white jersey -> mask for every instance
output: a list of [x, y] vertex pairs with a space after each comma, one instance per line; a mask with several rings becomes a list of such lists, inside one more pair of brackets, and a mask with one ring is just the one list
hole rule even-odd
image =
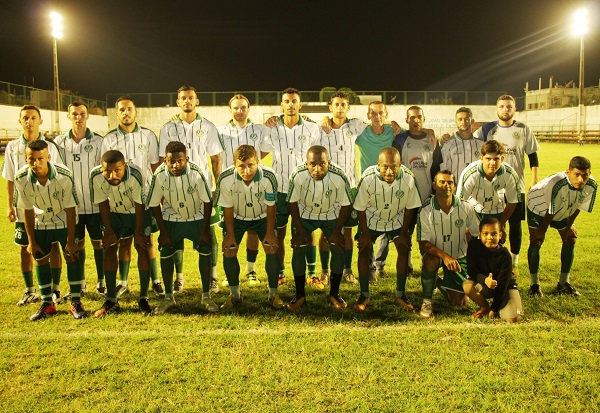
[[465, 168], [471, 163], [480, 159], [481, 153], [480, 151], [483, 144], [482, 140], [472, 137], [468, 139], [464, 139], [457, 133], [448, 142], [441, 146], [442, 163], [440, 165], [440, 170], [450, 170], [454, 175], [457, 180]]
[[172, 175], [164, 163], [159, 166], [154, 174], [147, 198], [147, 203], [148, 207], [155, 207], [161, 205], [162, 199], [162, 216], [165, 221], [176, 222], [198, 221], [204, 219], [204, 204], [211, 202], [211, 193], [207, 181], [198, 165], [190, 161], [187, 163], [185, 172], [179, 176]]
[[[22, 134], [20, 137], [9, 142], [5, 148], [4, 159], [2, 167], [2, 176], [5, 180], [14, 182], [15, 174], [27, 164], [25, 158], [26, 149], [28, 142]], [[53, 141], [46, 139], [40, 132], [37, 140], [45, 140], [48, 144], [48, 150], [50, 157], [50, 161], [55, 164], [63, 164], [63, 161], [57, 148]], [[17, 222], [24, 222], [24, 217], [22, 209], [17, 208], [15, 212], [16, 214]]]
[[72, 172], [62, 165], [58, 165], [48, 162], [48, 179], [45, 185], [41, 185], [33, 172], [27, 165], [23, 167], [16, 173], [14, 182], [15, 186], [14, 206], [23, 210], [35, 210], [35, 230], [43, 230], [62, 229], [67, 228], [67, 217], [65, 209], [77, 206], [78, 202]]
[[343, 170], [336, 165], [331, 163], [327, 172], [324, 176], [322, 180], [318, 181], [313, 179], [306, 165], [301, 165], [296, 168], [290, 177], [289, 188], [286, 201], [291, 204], [297, 201], [301, 218], [313, 220], [335, 220], [339, 215], [339, 211], [342, 206], [347, 206], [352, 204], [352, 199], [351, 188]]
[[71, 130], [67, 134], [58, 135], [53, 141], [57, 146], [66, 166], [73, 172], [79, 203], [78, 210], [78, 214], [87, 214], [100, 213], [97, 204], [92, 203], [90, 186], [90, 173], [93, 168], [101, 164], [102, 148], [102, 136], [93, 132], [88, 128], [86, 132], [86, 136], [77, 144], [73, 139]]
[[327, 134], [321, 128], [320, 140], [318, 144], [325, 147], [328, 151], [330, 160], [340, 166], [345, 172], [349, 182], [352, 187], [356, 187], [357, 182], [356, 173], [356, 158], [355, 143], [358, 136], [366, 129], [367, 125], [359, 119], [346, 119], [346, 122], [338, 129], [333, 129]]
[[106, 134], [102, 142], [102, 154], [109, 150], [118, 150], [124, 155], [126, 163], [136, 165], [142, 173], [143, 181], [144, 185], [149, 185], [152, 177], [152, 165], [159, 162], [158, 145], [158, 141], [154, 132], [149, 129], [140, 126], [136, 124], [134, 131], [130, 133], [125, 132], [120, 126]]
[[290, 176], [296, 167], [305, 163], [307, 151], [312, 146], [318, 144], [320, 137], [320, 128], [316, 123], [305, 121], [300, 117], [298, 124], [289, 129], [283, 122], [283, 116], [281, 114], [277, 127], [271, 129], [270, 133], [265, 139], [262, 146], [262, 152], [272, 152], [272, 167], [279, 178], [279, 192], [288, 193], [288, 189]]
[[587, 183], [582, 189], [578, 190], [571, 186], [570, 182], [565, 172], [560, 172], [546, 178], [539, 182], [531, 188], [528, 194], [527, 206], [530, 211], [538, 215], [543, 216], [547, 213], [553, 214], [553, 221], [560, 221], [566, 219], [572, 215], [574, 211], [579, 210], [587, 212], [592, 212], [593, 207], [597, 191], [597, 183], [593, 177], [590, 177]]
[[213, 156], [220, 155], [225, 149], [221, 138], [216, 127], [213, 123], [197, 114], [196, 118], [193, 122], [189, 123], [182, 121], [178, 116], [177, 120], [168, 122], [161, 128], [160, 135], [159, 155], [164, 158], [166, 145], [172, 141], [178, 141], [184, 143], [187, 149], [187, 155], [191, 161], [198, 165], [208, 183], [211, 190], [213, 189], [213, 180], [208, 161], [208, 156]]
[[502, 163], [495, 176], [490, 181], [486, 178], [481, 159], [472, 163], [467, 166], [460, 177], [456, 194], [460, 198], [470, 203], [474, 208], [477, 213], [488, 215], [493, 214], [502, 214], [506, 206], [505, 201], [508, 203], [517, 203], [521, 200], [520, 195], [521, 194], [519, 180], [518, 176], [512, 167], [506, 163]]
[[[422, 205], [432, 192], [432, 183], [431, 172], [433, 156], [433, 149], [430, 144], [427, 134], [424, 133], [421, 137], [416, 137], [406, 132], [400, 135], [400, 139], [403, 141], [402, 145], [396, 146], [399, 138], [395, 138], [394, 145], [396, 147], [400, 146], [400, 151], [403, 165], [410, 169], [415, 178], [421, 199]], [[401, 138], [405, 135], [405, 139]]]
[[356, 196], [353, 207], [358, 211], [365, 211], [368, 228], [375, 231], [386, 232], [402, 228], [405, 209], [412, 209], [419, 208], [422, 204], [417, 185], [413, 175], [407, 167], [402, 164], [398, 176], [394, 182], [390, 184], [384, 181], [376, 164], [365, 169], [359, 182]]
[[216, 127], [221, 137], [224, 148], [222, 155], [224, 168], [234, 165], [233, 154], [238, 147], [243, 144], [253, 146], [256, 150], [259, 158], [262, 151], [261, 146], [266, 137], [270, 134], [270, 129], [263, 125], [254, 124], [248, 119], [246, 126], [243, 129], [232, 121], [224, 125]]
[[220, 176], [217, 184], [216, 205], [226, 208], [233, 208], [234, 216], [235, 219], [248, 221], [266, 218], [267, 214], [267, 206], [274, 206], [276, 201], [277, 189], [277, 179], [274, 170], [260, 164], [253, 180], [248, 186], [237, 172], [236, 168], [232, 166], [226, 169]]
[[520, 180], [521, 193], [525, 193], [525, 182], [524, 178], [525, 164], [525, 156], [539, 151], [540, 147], [533, 133], [528, 126], [515, 120], [511, 126], [500, 126], [496, 120], [479, 128], [474, 134], [475, 137], [484, 141], [491, 139], [497, 140], [503, 144], [505, 151], [505, 157], [504, 161], [514, 168]]
[[452, 206], [448, 214], [442, 211], [434, 195], [422, 208], [418, 214], [417, 229], [417, 241], [429, 241], [439, 249], [445, 252], [454, 258], [459, 259], [466, 256], [468, 245], [466, 234], [467, 228], [472, 236], [477, 237], [479, 223], [476, 215], [471, 205], [456, 196], [453, 196]]
[[136, 165], [128, 164], [122, 181], [116, 186], [110, 184], [103, 175], [101, 166], [95, 167], [90, 174], [90, 182], [92, 201], [97, 204], [109, 200], [110, 212], [122, 214], [135, 214], [135, 204], [144, 204], [143, 199], [143, 178], [142, 173]]

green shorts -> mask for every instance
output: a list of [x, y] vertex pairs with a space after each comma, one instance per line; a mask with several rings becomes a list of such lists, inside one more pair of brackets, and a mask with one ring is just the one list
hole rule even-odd
[[[378, 238], [383, 235], [385, 235], [389, 241], [392, 241], [400, 235], [401, 229], [398, 229], [390, 231], [381, 231], [373, 230], [369, 229], [369, 235], [373, 243], [375, 243]], [[360, 238], [362, 234], [362, 232], [359, 227], [356, 236], [355, 234], [355, 239], [357, 242]]]
[[[537, 214], [527, 209], [527, 218], [528, 226], [532, 228], [539, 228], [542, 224], [544, 217]], [[567, 228], [568, 222], [568, 218], [558, 221], [551, 221], [550, 226], [551, 227], [559, 231], [563, 230]]]
[[184, 238], [192, 241], [194, 249], [196, 249], [201, 255], [211, 255], [211, 245], [204, 243], [199, 243], [199, 235], [201, 232], [204, 225], [204, 220], [197, 220], [195, 221], [174, 222], [168, 221], [164, 221], [165, 226], [171, 240], [171, 245], [163, 247], [160, 251], [160, 258], [169, 258], [179, 251], [183, 251], [184, 247]]
[[[306, 239], [310, 239], [313, 231], [317, 229], [321, 229], [326, 238], [329, 239], [331, 235], [333, 230], [337, 224], [337, 220], [313, 220], [301, 218], [302, 226], [305, 232]], [[295, 233], [296, 228], [292, 224], [292, 233]]]
[[290, 215], [286, 199], [287, 197], [287, 193], [277, 192], [276, 206], [277, 210], [276, 219], [276, 226], [279, 230], [279, 228], [284, 228], [287, 224], [289, 219], [289, 215]]
[[28, 236], [25, 228], [25, 224], [22, 222], [15, 222], [14, 242], [18, 245], [23, 247], [27, 247], [29, 245]]
[[63, 229], [35, 230], [35, 240], [38, 245], [43, 252], [42, 253], [38, 252], [34, 255], [36, 260], [40, 260], [49, 256], [51, 251], [52, 245], [57, 242], [61, 244], [63, 252], [67, 242], [67, 228], [61, 228]]
[[466, 257], [462, 257], [464, 258], [457, 259], [461, 267], [461, 271], [459, 272], [450, 271], [446, 266], [442, 264], [443, 271], [444, 275], [439, 287], [449, 290], [455, 291], [464, 294], [463, 283], [467, 278], [467, 261]]
[[[244, 234], [249, 231], [255, 231], [261, 241], [263, 240], [266, 234], [267, 224], [267, 220], [268, 219], [264, 218], [256, 220], [244, 220], [234, 219], [234, 234], [236, 242], [239, 244], [243, 238]], [[226, 234], [226, 230], [224, 230], [224, 235]]]
[[[136, 214], [123, 214], [111, 212], [110, 214], [111, 224], [116, 237], [120, 240], [121, 239], [131, 238], [135, 234], [136, 222]], [[144, 222], [143, 226], [145, 235], [150, 236], [152, 232], [152, 214], [150, 209], [146, 209], [144, 217]]]
[[78, 215], [78, 223], [77, 223], [75, 236], [76, 236], [75, 242], [78, 243], [85, 239], [85, 235], [86, 227], [88, 232], [89, 236], [92, 241], [101, 241], [103, 236], [104, 226], [101, 217], [99, 213], [93, 214], [82, 214]]

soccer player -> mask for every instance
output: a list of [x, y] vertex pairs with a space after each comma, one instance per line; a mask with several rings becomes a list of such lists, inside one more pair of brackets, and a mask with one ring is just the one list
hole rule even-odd
[[[499, 220], [489, 216], [482, 219], [479, 225], [479, 238], [472, 238], [468, 244], [467, 255], [467, 267], [468, 277], [463, 283], [463, 290], [470, 299], [480, 307], [472, 316], [477, 319], [489, 314], [491, 319], [499, 315], [502, 319], [508, 322], [517, 322], [522, 320], [523, 311], [516, 281], [512, 272], [512, 258], [509, 251], [499, 243], [502, 236], [502, 227]], [[487, 302], [489, 298], [493, 299], [491, 305]]]
[[[219, 312], [219, 307], [210, 297], [211, 269], [212, 265], [211, 250], [212, 237], [209, 230], [213, 208], [211, 200], [212, 196], [208, 181], [199, 165], [189, 160], [185, 143], [173, 141], [166, 145], [164, 163], [155, 171], [147, 200], [160, 230], [158, 239], [161, 258], [161, 268], [166, 290], [165, 300], [154, 310], [154, 314], [162, 314], [175, 305], [173, 290], [174, 255], [183, 249], [184, 238], [191, 240], [199, 254], [198, 264], [203, 292], [201, 303], [204, 308], [210, 312]], [[162, 200], [162, 212], [160, 206]]]
[[474, 208], [480, 220], [485, 216], [492, 216], [499, 219], [502, 228], [513, 213], [519, 201], [520, 192], [519, 179], [513, 168], [504, 162], [505, 153], [503, 145], [498, 141], [493, 140], [482, 143], [480, 160], [473, 162], [466, 167], [460, 177], [457, 192], [457, 196], [469, 202]]
[[[111, 150], [118, 150], [124, 155], [126, 164], [137, 166], [142, 174], [142, 181], [145, 189], [150, 183], [153, 172], [160, 163], [158, 141], [156, 135], [151, 130], [138, 125], [136, 121], [137, 111], [134, 101], [130, 97], [122, 96], [117, 99], [115, 106], [119, 124], [117, 128], [107, 133], [102, 142], [102, 153]], [[131, 246], [132, 238], [128, 237], [123, 240], [119, 248], [119, 283], [117, 287], [117, 296], [119, 297], [123, 294], [129, 292], [128, 283], [128, 277], [131, 258]], [[149, 251], [151, 263], [152, 288], [159, 297], [164, 295], [164, 290], [159, 280], [156, 262], [156, 253], [152, 247]]]
[[[467, 263], [466, 256], [469, 238], [478, 234], [478, 219], [472, 206], [455, 195], [455, 178], [449, 170], [441, 170], [434, 178], [433, 186], [434, 194], [422, 207], [418, 214], [417, 233], [417, 238], [422, 256], [422, 270], [421, 281], [423, 293], [423, 301], [420, 312], [421, 317], [428, 318], [433, 317], [433, 308], [432, 301], [434, 288], [437, 286], [440, 291], [452, 305], [461, 306], [466, 304], [466, 298], [462, 285], [467, 276]], [[441, 265], [443, 269], [443, 279], [438, 277], [437, 273]]]
[[43, 301], [38, 311], [31, 316], [30, 320], [35, 321], [56, 313], [56, 309], [52, 295], [52, 275], [50, 269], [49, 257], [52, 244], [58, 243], [62, 246], [67, 266], [67, 273], [71, 294], [70, 312], [76, 320], [88, 315], [80, 300], [80, 294], [82, 282], [82, 269], [77, 256], [77, 248], [75, 240], [77, 194], [75, 190], [72, 173], [62, 165], [55, 165], [50, 162], [51, 157], [48, 152], [48, 142], [39, 139], [28, 142], [25, 154], [27, 164], [14, 175], [14, 206], [22, 209], [24, 213], [24, 222], [28, 240], [27, 250], [36, 260], [36, 271], [40, 293]]
[[581, 295], [570, 283], [570, 272], [574, 258], [574, 249], [577, 237], [577, 232], [573, 224], [580, 211], [592, 212], [597, 192], [597, 182], [591, 175], [591, 162], [586, 158], [577, 155], [571, 159], [568, 168], [565, 172], [559, 172], [544, 179], [530, 189], [527, 199], [527, 213], [530, 236], [530, 243], [528, 251], [528, 261], [531, 280], [529, 295], [543, 297], [538, 274], [540, 259], [540, 249], [545, 239], [546, 233], [549, 227], [555, 228], [558, 232], [562, 239], [560, 279], [557, 285], [557, 293], [576, 296]]
[[401, 156], [397, 149], [388, 147], [381, 150], [377, 164], [366, 169], [359, 182], [354, 207], [358, 214], [359, 230], [357, 236], [359, 252], [358, 264], [360, 288], [360, 295], [355, 305], [355, 309], [363, 311], [370, 301], [369, 280], [369, 266], [374, 241], [382, 235], [393, 241], [398, 252], [396, 264], [396, 303], [409, 311], [414, 310], [405, 293], [406, 280], [407, 276], [410, 245], [410, 236], [407, 223], [411, 221], [412, 214], [421, 204], [419, 193], [412, 173], [401, 162]]
[[336, 309], [343, 309], [348, 306], [339, 292], [344, 263], [344, 238], [342, 234], [342, 229], [351, 212], [352, 196], [350, 185], [343, 171], [329, 160], [328, 152], [323, 146], [315, 145], [308, 149], [305, 164], [297, 167], [290, 176], [288, 193], [287, 198], [288, 206], [292, 219], [294, 233], [291, 240], [291, 245], [293, 249], [292, 264], [296, 289], [296, 294], [287, 307], [291, 312], [298, 309], [305, 303], [306, 255], [307, 246], [314, 230], [320, 229], [325, 233], [331, 248], [330, 301]]
[[[350, 108], [349, 98], [344, 92], [335, 92], [330, 96], [329, 109], [332, 115], [328, 130], [321, 127], [321, 135], [319, 144], [327, 149], [331, 162], [339, 166], [345, 173], [354, 193], [357, 185], [355, 145], [357, 138], [367, 127], [365, 123], [357, 119], [349, 119], [347, 115]], [[349, 221], [344, 224], [345, 249], [344, 254], [344, 268], [343, 279], [351, 283], [356, 283], [357, 281], [352, 272], [353, 241], [352, 236], [352, 227], [357, 226], [356, 212], [352, 212]], [[323, 272], [320, 279], [325, 285], [328, 281], [329, 253], [328, 245], [324, 233], [321, 233], [319, 244], [320, 255]]]
[[[236, 160], [234, 156], [235, 150], [242, 144], [253, 146], [257, 153], [261, 153], [261, 159], [268, 154], [261, 151], [261, 145], [266, 137], [270, 133], [270, 129], [263, 125], [253, 123], [248, 117], [250, 109], [250, 104], [248, 99], [244, 95], [236, 94], [229, 100], [229, 108], [232, 118], [227, 124], [217, 127], [222, 139], [225, 149], [223, 153], [223, 164], [225, 168], [233, 167]], [[254, 268], [258, 253], [259, 245], [259, 238], [255, 231], [251, 230], [247, 232], [246, 245], [246, 276], [249, 286], [255, 286], [261, 284], [258, 278]], [[223, 287], [229, 285], [226, 278], [222, 283]]]
[[[16, 172], [26, 165], [25, 153], [27, 144], [35, 140], [46, 140], [39, 129], [43, 122], [39, 107], [32, 105], [26, 105], [21, 108], [18, 121], [23, 129], [23, 133], [20, 137], [9, 142], [6, 146], [2, 168], [2, 176], [7, 182], [7, 198], [8, 202], [7, 215], [10, 222], [15, 222], [15, 231], [14, 242], [20, 247], [20, 266], [26, 289], [22, 298], [17, 302], [18, 306], [26, 305], [41, 300], [35, 289], [33, 279], [33, 262], [32, 257], [27, 251], [28, 241], [24, 223], [23, 211], [14, 207], [14, 180]], [[53, 244], [50, 259], [50, 264], [52, 276], [52, 292], [56, 298], [60, 298], [59, 286], [62, 263], [58, 244]], [[53, 141], [48, 141], [48, 152], [54, 163], [63, 163]]]
[[223, 264], [231, 293], [222, 308], [231, 309], [242, 303], [239, 281], [240, 266], [237, 258], [238, 246], [246, 232], [252, 231], [258, 235], [262, 241], [266, 256], [265, 269], [268, 277], [269, 289], [269, 300], [272, 306], [277, 309], [284, 309], [284, 304], [278, 293], [279, 258], [277, 254], [278, 242], [275, 231], [276, 210], [277, 180], [275, 173], [272, 169], [259, 164], [258, 153], [253, 146], [244, 144], [239, 146], [234, 153], [234, 166], [229, 167], [221, 174], [217, 183], [217, 193], [215, 201], [217, 205], [223, 208], [225, 228], [222, 246], [223, 252]]
[[[178, 141], [184, 143], [190, 160], [199, 166], [213, 194], [215, 190], [211, 170], [216, 182], [222, 169], [222, 159], [221, 154], [224, 150], [223, 142], [215, 125], [196, 112], [200, 103], [195, 88], [191, 86], [183, 86], [178, 89], [177, 105], [181, 109], [176, 119], [168, 122], [163, 126], [160, 132], [160, 139], [159, 152], [162, 162], [165, 157], [165, 150], [168, 143], [172, 141]], [[212, 261], [210, 290], [215, 293], [219, 290], [216, 270], [217, 258], [217, 243], [213, 225], [218, 224], [219, 218], [217, 214], [213, 212], [211, 220], [210, 232], [213, 240], [211, 257]], [[174, 290], [178, 292], [182, 291], [184, 283], [183, 272], [183, 249], [174, 256], [177, 274], [174, 283]], [[210, 170], [208, 163], [209, 156], [211, 164]]]
[[480, 150], [483, 143], [480, 139], [475, 139], [471, 131], [474, 121], [471, 109], [464, 107], [460, 107], [456, 112], [455, 119], [457, 130], [453, 136], [446, 142], [436, 148], [433, 153], [432, 168], [431, 170], [432, 178], [442, 169], [450, 170], [454, 176], [459, 177], [466, 166], [480, 159]]
[[522, 227], [521, 223], [525, 218], [525, 193], [526, 189], [524, 175], [525, 169], [524, 156], [528, 157], [532, 175], [530, 187], [538, 183], [538, 171], [539, 163], [537, 153], [540, 147], [532, 131], [523, 123], [513, 119], [516, 109], [515, 99], [509, 95], [503, 95], [498, 98], [496, 105], [498, 120], [493, 122], [487, 123], [474, 132], [475, 137], [484, 141], [492, 139], [500, 141], [505, 149], [505, 162], [513, 168], [519, 177], [521, 196], [514, 212], [509, 219], [509, 235], [510, 249], [513, 260], [513, 267], [517, 268], [522, 239]]
[[99, 210], [105, 229], [102, 241], [105, 252], [104, 268], [107, 291], [107, 299], [99, 310], [94, 313], [94, 318], [121, 310], [118, 303], [119, 293], [116, 283], [116, 274], [119, 262], [117, 256], [121, 254], [121, 248], [130, 248], [134, 236], [138, 259], [138, 266], [140, 281], [140, 297], [138, 302], [140, 310], [147, 315], [151, 310], [148, 298], [148, 290], [151, 278], [149, 250], [151, 246], [151, 214], [149, 210], [145, 210], [143, 189], [144, 185], [143, 173], [136, 165], [127, 163], [123, 153], [117, 150], [109, 150], [102, 155], [100, 165], [92, 169], [90, 176], [90, 183], [92, 202], [99, 205]]
[[85, 235], [86, 227], [94, 250], [94, 258], [98, 280], [96, 288], [99, 294], [106, 294], [103, 265], [104, 257], [104, 251], [102, 247], [102, 222], [99, 212], [98, 205], [92, 203], [90, 187], [90, 173], [93, 168], [101, 164], [102, 146], [102, 136], [93, 132], [87, 127], [88, 113], [88, 107], [85, 103], [77, 101], [68, 105], [67, 116], [72, 124], [72, 129], [66, 133], [57, 136], [54, 141], [66, 165], [73, 173], [79, 203], [78, 210], [78, 221], [76, 233], [76, 240], [78, 248], [79, 261], [82, 265], [84, 284], [81, 288], [85, 290], [85, 262], [86, 258], [85, 241]]
[[[278, 177], [277, 212], [277, 236], [279, 243], [278, 253], [280, 262], [279, 284], [285, 283], [285, 251], [284, 242], [287, 231], [287, 225], [290, 214], [286, 200], [288, 192], [290, 174], [294, 171], [296, 167], [305, 163], [307, 150], [318, 142], [320, 138], [320, 129], [316, 123], [303, 120], [299, 113], [302, 106], [300, 92], [294, 88], [288, 88], [283, 91], [281, 105], [282, 113], [261, 147], [262, 152], [272, 153], [272, 167]], [[310, 263], [316, 263], [316, 248], [313, 244], [314, 241], [310, 240]], [[319, 278], [313, 276], [310, 282], [315, 288], [323, 289], [324, 287]]]

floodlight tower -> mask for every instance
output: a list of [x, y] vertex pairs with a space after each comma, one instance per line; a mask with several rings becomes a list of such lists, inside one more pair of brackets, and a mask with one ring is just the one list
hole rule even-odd
[[584, 81], [584, 36], [587, 32], [588, 28], [587, 21], [587, 9], [581, 9], [574, 12], [573, 31], [574, 35], [580, 36], [580, 55], [579, 82], [578, 105], [578, 137], [582, 139], [585, 126], [584, 117], [585, 110], [583, 101]]
[[63, 31], [62, 16], [56, 12], [52, 12], [50, 16], [52, 24], [53, 49], [54, 81], [54, 89], [56, 102], [55, 129], [56, 132], [60, 132], [60, 116], [61, 104], [59, 84], [58, 65], [58, 60], [57, 39], [62, 39], [63, 35]]

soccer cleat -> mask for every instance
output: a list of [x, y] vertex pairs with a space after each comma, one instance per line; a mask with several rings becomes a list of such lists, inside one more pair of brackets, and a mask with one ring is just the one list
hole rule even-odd
[[174, 282], [173, 287], [173, 291], [177, 293], [181, 292], [183, 291], [184, 283], [184, 279], [182, 278], [177, 278]]
[[219, 284], [217, 279], [215, 278], [211, 278], [210, 284], [209, 291], [211, 294], [215, 294], [219, 292]]
[[575, 296], [580, 296], [580, 294], [575, 288], [570, 285], [571, 284], [567, 282], [563, 284], [558, 283], [557, 286], [557, 292], [558, 294]]
[[148, 315], [152, 313], [152, 309], [150, 306], [148, 298], [140, 298], [138, 302], [139, 307], [142, 312], [146, 315]]
[[161, 282], [159, 281], [152, 283], [152, 288], [156, 295], [160, 298], [164, 298], [165, 296], [165, 292]]
[[532, 284], [530, 287], [529, 292], [529, 294], [528, 292], [530, 298], [533, 298], [537, 297], [542, 298], [544, 295], [539, 284]]
[[79, 301], [75, 301], [77, 302], [72, 302], [70, 307], [70, 311], [74, 319], [81, 319], [87, 316], [89, 314], [88, 313], [84, 308], [81, 302]]
[[278, 279], [278, 285], [282, 285], [286, 283], [287, 281], [284, 274], [282, 273], [280, 273]]
[[395, 300], [395, 304], [399, 306], [404, 308], [407, 311], [415, 311], [414, 307], [404, 293], [401, 297], [396, 297]]
[[41, 306], [40, 307], [37, 312], [32, 315], [29, 319], [32, 321], [36, 321], [45, 318], [46, 316], [55, 314], [57, 312], [54, 304], [49, 302], [42, 302]]
[[119, 284], [116, 288], [116, 295], [117, 299], [121, 297], [122, 295], [130, 292], [128, 285]]
[[302, 296], [295, 295], [286, 308], [291, 311], [295, 311], [299, 309], [305, 302], [305, 298], [306, 297]]
[[201, 303], [202, 307], [207, 311], [211, 313], [215, 313], [220, 311], [220, 307], [214, 302], [212, 298], [208, 297], [210, 298], [202, 298]]
[[252, 271], [247, 274], [246, 275], [246, 276], [248, 280], [248, 285], [251, 286], [251, 287], [260, 285], [260, 280], [258, 280], [257, 275], [255, 271]]
[[345, 309], [347, 308], [347, 304], [340, 294], [336, 294], [338, 295], [330, 295], [330, 301], [334, 308], [339, 309]]
[[328, 285], [329, 283], [330, 278], [329, 271], [327, 270], [322, 270], [321, 277], [320, 275], [320, 280], [323, 285]]
[[356, 279], [351, 270], [345, 270], [343, 276], [344, 279], [349, 283], [355, 284], [358, 283], [357, 279]]
[[310, 277], [312, 278], [307, 278], [306, 280], [307, 284], [311, 286], [316, 289], [320, 290], [324, 290], [325, 286], [323, 284], [320, 280], [320, 279], [315, 276]]
[[106, 295], [106, 287], [104, 284], [98, 283], [97, 282], [96, 289], [97, 293], [100, 295]]
[[433, 315], [433, 307], [431, 302], [423, 302], [421, 308], [420, 312], [420, 316], [427, 319], [431, 318]]
[[166, 313], [168, 310], [176, 305], [175, 299], [173, 298], [165, 298], [158, 307], [155, 308], [153, 312], [154, 314], [158, 315]]
[[94, 312], [93, 316], [96, 318], [115, 312], [117, 312], [121, 309], [118, 303], [114, 301], [110, 300], [106, 300], [100, 309]]
[[354, 303], [354, 308], [359, 311], [364, 311], [369, 303], [370, 302], [370, 298], [365, 296], [361, 293], [360, 295], [355, 304]]
[[281, 309], [285, 308], [285, 304], [284, 303], [280, 297], [278, 293], [275, 293], [273, 297], [269, 297], [268, 302], [269, 300], [270, 305], [275, 309]]
[[[222, 309], [230, 310], [240, 306], [242, 303], [242, 299], [240, 298], [236, 298], [231, 294], [230, 294], [227, 299], [225, 303], [221, 306], [221, 310]], [[217, 312], [218, 310], [218, 305], [217, 307]], [[204, 303], [205, 299], [203, 299]]]
[[16, 306], [22, 306], [30, 304], [36, 302], [40, 301], [40, 297], [39, 296], [35, 291], [33, 292], [26, 291], [21, 299], [17, 302]]

